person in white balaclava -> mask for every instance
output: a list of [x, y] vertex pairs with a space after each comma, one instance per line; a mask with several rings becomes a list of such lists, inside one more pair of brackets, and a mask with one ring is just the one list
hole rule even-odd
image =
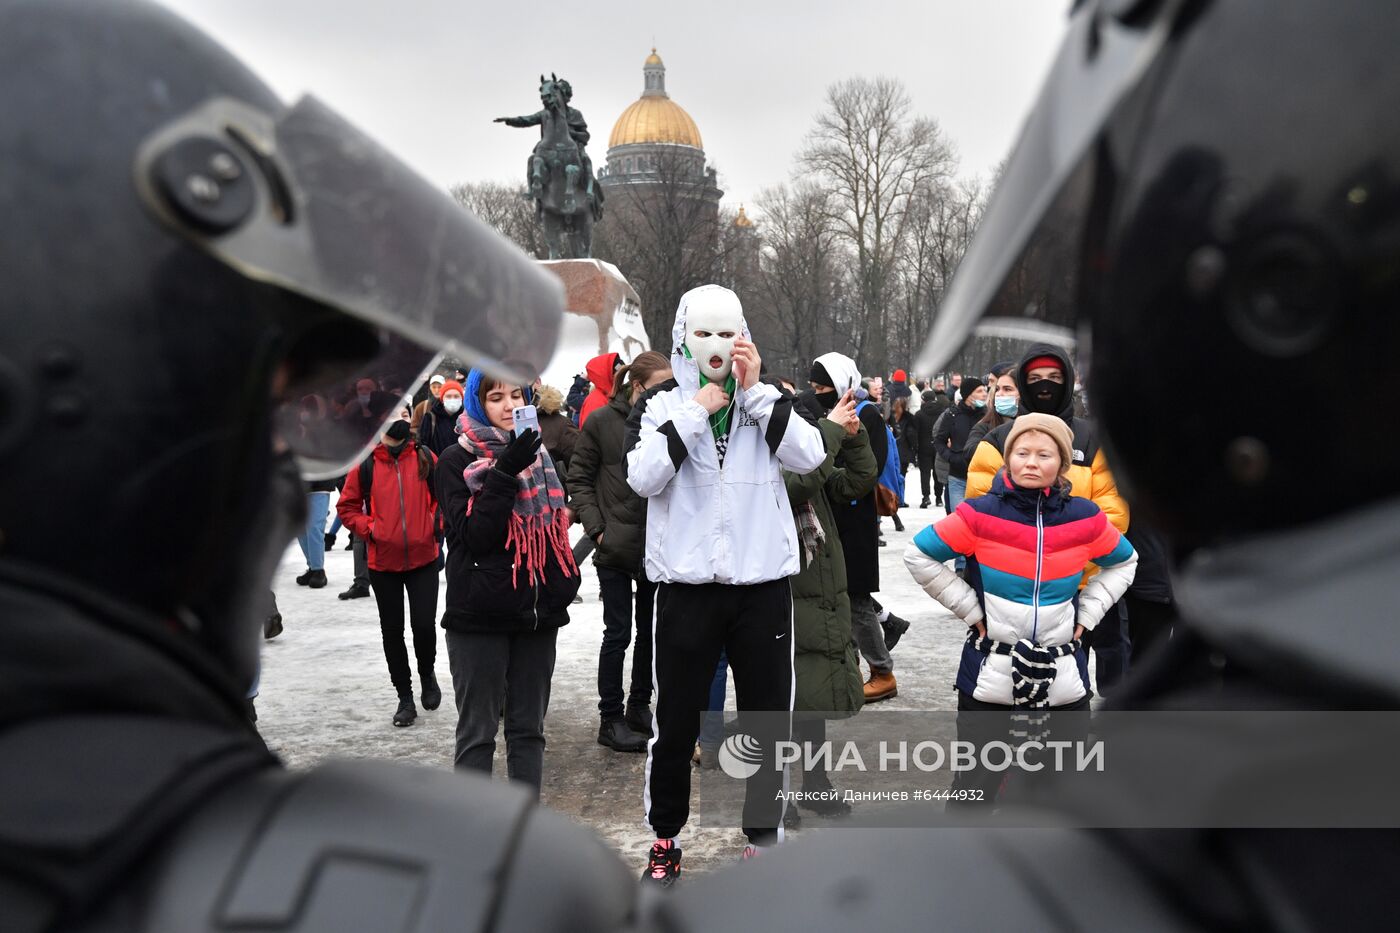
[[[673, 331], [673, 378], [642, 395], [629, 418], [625, 467], [629, 486], [648, 501], [644, 570], [658, 586], [653, 627], [656, 704], [646, 772], [645, 815], [657, 838], [642, 879], [668, 887], [680, 873], [680, 850], [674, 839], [688, 820], [692, 753], [713, 674], [722, 650], [732, 667], [740, 711], [791, 712], [793, 695], [791, 595], [788, 578], [799, 571], [798, 539], [781, 470], [808, 474], [826, 459], [821, 433], [776, 387], [759, 382], [761, 359], [750, 338], [737, 294], [714, 284], [689, 290], [681, 299]], [[780, 838], [783, 774], [773, 767], [773, 744], [763, 740], [760, 770], [747, 783], [743, 824], [749, 842], [745, 857]]]

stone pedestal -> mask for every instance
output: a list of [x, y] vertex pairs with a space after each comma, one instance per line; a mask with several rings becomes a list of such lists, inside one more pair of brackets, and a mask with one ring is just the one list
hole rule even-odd
[[641, 319], [639, 296], [619, 270], [612, 264], [596, 259], [541, 260], [541, 267], [557, 276], [566, 288], [565, 319], [557, 349], [542, 377], [545, 383], [566, 389], [576, 374], [581, 373], [589, 358], [608, 352], [618, 352], [626, 362], [652, 346]]

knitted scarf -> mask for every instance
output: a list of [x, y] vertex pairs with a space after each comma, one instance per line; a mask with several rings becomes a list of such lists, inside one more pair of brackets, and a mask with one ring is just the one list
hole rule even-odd
[[1050, 685], [1056, 677], [1055, 659], [1074, 653], [1081, 644], [1077, 640], [1055, 647], [1047, 647], [1034, 643], [1027, 639], [1021, 639], [1014, 644], [994, 641], [988, 637], [975, 639], [975, 646], [979, 652], [1010, 655], [1012, 660], [1013, 705], [1035, 708], [1048, 708], [1048, 696]]
[[1034, 739], [1043, 736], [1045, 716], [1049, 706], [1048, 699], [1050, 686], [1056, 675], [1056, 659], [1073, 653], [1081, 646], [1079, 639], [1057, 647], [1046, 647], [1021, 638], [1015, 644], [994, 641], [988, 637], [976, 638], [975, 633], [969, 633], [978, 652], [1010, 655], [1012, 664], [1013, 703], [1019, 714], [1013, 717], [1012, 735], [1021, 739]]
[[[568, 519], [565, 512], [566, 496], [549, 452], [542, 447], [530, 469], [517, 477], [518, 489], [507, 531], [506, 548], [514, 553], [512, 587], [518, 586], [518, 574], [523, 565], [532, 584], [543, 583], [546, 563], [551, 552], [567, 576], [573, 576], [577, 570], [568, 538]], [[466, 509], [469, 515], [496, 457], [513, 438], [510, 434], [464, 412], [458, 419], [459, 444], [476, 457], [464, 472], [464, 479], [472, 496]]]
[[804, 565], [810, 566], [823, 546], [826, 539], [826, 534], [820, 521], [814, 506], [810, 501], [806, 501], [795, 509], [796, 523], [804, 558]]
[[[730, 417], [735, 404], [735, 391], [737, 387], [737, 381], [731, 370], [723, 385], [723, 389], [730, 399], [730, 405], [709, 416], [709, 423], [714, 437], [718, 442], [728, 437]], [[698, 372], [699, 386], [702, 388], [712, 382], [703, 372]], [[683, 346], [682, 351], [686, 359], [693, 359], [688, 347]]]

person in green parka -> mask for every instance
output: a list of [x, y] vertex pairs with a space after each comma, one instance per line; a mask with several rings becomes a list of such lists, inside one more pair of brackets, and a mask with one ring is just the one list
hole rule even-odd
[[[799, 534], [801, 571], [790, 579], [794, 604], [795, 740], [817, 746], [825, 741], [825, 718], [852, 716], [863, 707], [863, 685], [852, 634], [845, 559], [831, 502], [858, 500], [872, 491], [878, 479], [877, 464], [868, 436], [857, 415], [855, 398], [849, 391], [829, 413], [814, 402], [799, 395], [796, 403], [816, 419], [828, 454], [820, 467], [805, 476], [782, 471]], [[827, 815], [849, 813], [850, 805], [842, 800], [799, 800], [799, 806]], [[831, 790], [829, 775], [820, 768], [804, 772], [803, 791]]]

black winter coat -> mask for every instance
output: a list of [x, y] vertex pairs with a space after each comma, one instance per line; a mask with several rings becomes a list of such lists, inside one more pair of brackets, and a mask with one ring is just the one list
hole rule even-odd
[[915, 462], [915, 450], [913, 443], [915, 439], [916, 429], [915, 415], [906, 412], [904, 416], [900, 421], [895, 421], [892, 414], [890, 421], [890, 428], [895, 437], [901, 471], [907, 471]]
[[567, 493], [569, 488], [571, 464], [580, 430], [562, 413], [539, 410], [538, 417], [543, 445], [549, 452], [555, 464], [556, 470]]
[[951, 440], [951, 449], [948, 450], [949, 472], [950, 477], [965, 480], [972, 453], [965, 449], [969, 435], [972, 429], [983, 416], [984, 412], [960, 402], [953, 409], [950, 417], [945, 419], [936, 432], [933, 441], [936, 449], [945, 447]]
[[[840, 501], [832, 503], [836, 525], [841, 538], [847, 570], [847, 590], [854, 597], [878, 592], [880, 585], [879, 560], [875, 496], [873, 491], [854, 502]], [[861, 423], [866, 429], [876, 461], [876, 476], [883, 471], [888, 455], [888, 446], [884, 421], [877, 406], [871, 405], [861, 409], [859, 415]], [[844, 457], [838, 453], [836, 467], [846, 468]]]
[[456, 420], [458, 416], [449, 414], [443, 405], [442, 401], [438, 398], [424, 415], [419, 426], [418, 442], [440, 457], [447, 448], [457, 444]]
[[627, 483], [624, 468], [627, 435], [626, 424], [631, 408], [624, 393], [617, 393], [606, 406], [594, 411], [586, 421], [574, 450], [570, 470], [571, 504], [584, 530], [595, 542], [602, 535], [594, 556], [595, 566], [607, 567], [640, 576], [645, 543], [647, 500], [637, 495]]
[[914, 428], [915, 440], [912, 446], [916, 454], [918, 462], [932, 468], [933, 459], [938, 454], [933, 442], [934, 429], [940, 415], [946, 410], [950, 403], [946, 395], [936, 395], [935, 401], [923, 403], [918, 412], [914, 414]]
[[1139, 556], [1137, 572], [1128, 592], [1140, 599], [1152, 602], [1171, 603], [1174, 596], [1170, 573], [1170, 553], [1166, 540], [1153, 528], [1134, 516], [1126, 534]]
[[567, 625], [568, 609], [581, 583], [577, 571], [568, 577], [552, 554], [546, 565], [544, 583], [536, 587], [522, 568], [513, 584], [514, 552], [506, 548], [507, 527], [518, 488], [517, 480], [492, 467], [468, 517], [467, 507], [472, 498], [462, 474], [475, 457], [456, 443], [443, 452], [432, 478], [447, 523], [446, 606], [441, 626], [456, 632], [506, 634]]

